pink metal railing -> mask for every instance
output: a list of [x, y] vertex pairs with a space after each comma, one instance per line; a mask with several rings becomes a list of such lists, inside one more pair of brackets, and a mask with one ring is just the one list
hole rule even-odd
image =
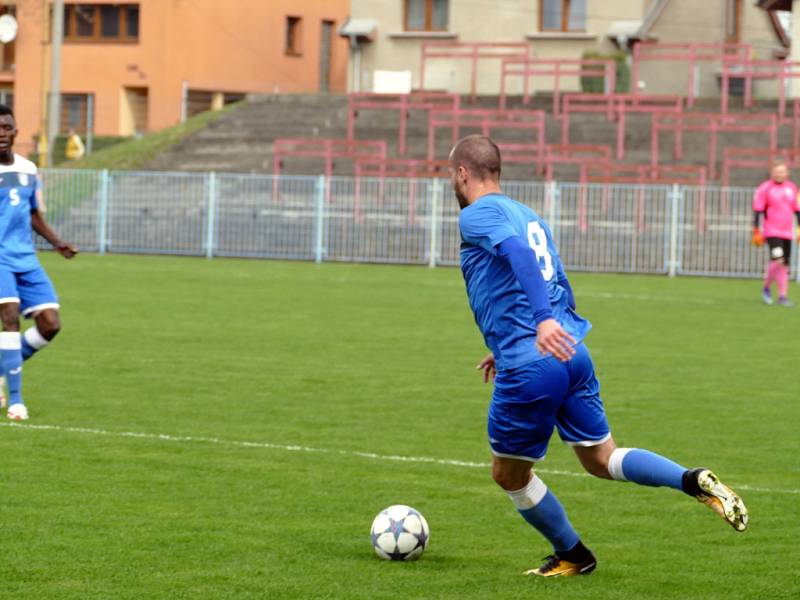
[[648, 41], [641, 41], [634, 45], [631, 77], [633, 93], [637, 93], [641, 66], [642, 62], [683, 62], [687, 64], [688, 75], [687, 82], [687, 106], [692, 107], [694, 103], [694, 92], [696, 81], [696, 65], [701, 62], [715, 62], [722, 63], [746, 61], [750, 60], [752, 53], [752, 48], [751, 44], [712, 42], [673, 43], [667, 43]]
[[709, 178], [716, 179], [716, 173], [718, 134], [723, 132], [754, 133], [765, 133], [769, 138], [769, 148], [777, 148], [777, 131], [778, 119], [775, 114], [747, 114], [725, 115], [717, 113], [698, 113], [669, 114], [661, 113], [654, 114], [651, 131], [651, 164], [656, 167], [659, 162], [659, 141], [661, 132], [673, 132], [676, 137], [674, 156], [675, 160], [682, 160], [682, 135], [686, 132], [704, 132], [710, 134], [707, 166]]
[[458, 109], [460, 105], [460, 99], [459, 95], [440, 92], [414, 92], [407, 94], [351, 93], [348, 97], [348, 108], [347, 139], [355, 139], [355, 123], [360, 111], [368, 110], [394, 112], [399, 114], [398, 153], [402, 156], [406, 154], [407, 129], [410, 111], [429, 111], [440, 108], [451, 110]]
[[605, 114], [608, 120], [617, 120], [616, 147], [616, 155], [618, 159], [623, 159], [625, 150], [626, 116], [630, 114], [682, 113], [683, 109], [681, 96], [662, 95], [610, 94], [606, 95], [588, 94], [565, 94], [563, 98], [561, 120], [562, 129], [561, 134], [562, 144], [569, 144], [570, 116], [575, 113], [586, 113]]
[[[502, 111], [487, 109], [457, 109], [451, 111], [433, 110], [429, 113], [428, 134], [428, 149], [427, 158], [432, 161], [435, 157], [435, 143], [437, 130], [444, 128], [450, 129], [451, 135], [451, 146], [457, 142], [461, 129], [465, 128], [476, 129], [483, 135], [489, 136], [496, 132], [507, 130], [513, 131], [528, 130], [533, 134], [530, 142], [540, 147], [540, 155], [544, 155], [546, 116], [543, 111], [517, 110]], [[494, 141], [503, 141], [501, 137]]]
[[603, 79], [605, 94], [614, 93], [616, 84], [616, 63], [612, 60], [588, 59], [574, 59], [556, 58], [552, 59], [532, 58], [504, 58], [501, 64], [501, 73], [499, 106], [503, 111], [506, 107], [506, 81], [510, 76], [523, 77], [523, 103], [528, 104], [530, 100], [530, 77], [553, 77], [553, 115], [558, 116], [560, 110], [561, 84], [562, 77], [594, 77]]
[[470, 61], [470, 98], [473, 103], [477, 97], [477, 67], [480, 60], [512, 58], [528, 58], [530, 51], [530, 45], [526, 43], [433, 41], [422, 42], [421, 49], [420, 78], [419, 88], [425, 90], [425, 78], [427, 62], [433, 59], [465, 59]]

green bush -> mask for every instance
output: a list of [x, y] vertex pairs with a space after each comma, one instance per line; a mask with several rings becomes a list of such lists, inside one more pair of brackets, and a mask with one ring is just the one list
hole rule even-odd
[[[68, 162], [65, 156], [65, 152], [67, 136], [60, 135], [56, 138], [56, 142], [53, 151], [53, 166], [61, 167]], [[125, 141], [131, 138], [118, 136], [95, 136], [93, 140], [93, 153]], [[28, 158], [39, 165], [39, 158], [38, 154], [35, 150]], [[86, 139], [83, 133], [81, 138], [85, 145]], [[38, 138], [34, 136], [35, 142]]]
[[[626, 93], [630, 91], [630, 69], [627, 62], [627, 53], [620, 51], [609, 53], [602, 53], [594, 51], [587, 51], [583, 53], [582, 58], [586, 59], [603, 60], [614, 60], [616, 63], [616, 79], [615, 92], [622, 93]], [[585, 93], [604, 93], [603, 67], [597, 65], [598, 77], [589, 76], [581, 77], [581, 90]]]

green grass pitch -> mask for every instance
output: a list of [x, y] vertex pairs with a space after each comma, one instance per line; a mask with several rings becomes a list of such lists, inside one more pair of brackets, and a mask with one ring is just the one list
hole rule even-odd
[[[555, 438], [539, 474], [564, 502], [574, 524], [600, 561], [592, 576], [545, 582], [520, 576], [549, 552], [547, 543], [521, 519], [490, 477], [484, 417], [490, 391], [473, 368], [486, 352], [469, 311], [458, 269], [87, 255], [68, 263], [49, 253], [42, 258], [62, 298], [64, 329], [58, 341], [25, 366], [25, 391], [32, 418], [24, 427], [0, 425], [2, 598], [58, 599], [225, 598], [388, 598], [765, 599], [798, 597], [798, 435], [798, 310], [760, 305], [756, 281], [574, 274], [579, 310], [595, 323], [587, 343], [594, 356], [613, 433], [620, 445], [651, 448], [689, 466], [708, 465], [742, 494], [751, 512], [751, 529], [739, 535], [700, 504], [676, 492], [583, 477], [572, 453]], [[375, 513], [393, 503], [411, 504], [426, 516], [433, 532], [427, 553], [416, 564], [388, 563], [375, 557], [367, 535]], [[427, 457], [440, 462], [390, 459], [386, 457]]]

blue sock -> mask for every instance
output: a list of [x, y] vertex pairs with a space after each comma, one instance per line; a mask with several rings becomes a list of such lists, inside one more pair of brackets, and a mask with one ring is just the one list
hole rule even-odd
[[682, 491], [682, 476], [688, 469], [662, 456], [646, 450], [638, 449], [618, 448], [613, 451], [609, 460], [608, 470], [614, 480], [629, 481], [642, 485], [658, 487], [665, 486]]
[[555, 552], [565, 552], [575, 547], [581, 539], [570, 523], [563, 507], [557, 498], [535, 474], [528, 485], [523, 489], [508, 493], [520, 513], [526, 521], [540, 532], [553, 545]]
[[21, 336], [19, 332], [5, 332], [0, 332], [0, 367], [5, 375], [9, 394], [9, 405], [22, 403], [21, 387], [22, 379], [22, 367]]
[[44, 338], [35, 325], [26, 330], [22, 336], [21, 347], [22, 357], [23, 361], [27, 360], [37, 352], [48, 344], [48, 340]]

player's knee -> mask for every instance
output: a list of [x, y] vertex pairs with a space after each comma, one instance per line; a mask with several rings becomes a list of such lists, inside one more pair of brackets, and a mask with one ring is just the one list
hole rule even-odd
[[588, 473], [596, 477], [606, 479], [612, 479], [609, 469], [609, 465], [611, 456], [616, 447], [613, 437], [598, 445], [586, 447], [575, 447], [575, 450], [582, 466]]
[[493, 465], [492, 474], [493, 480], [503, 489], [507, 491], [512, 491], [520, 489], [527, 485], [528, 481], [530, 478], [530, 471], [523, 473], [519, 473], [502, 468], [503, 467], [496, 464]]
[[37, 328], [42, 336], [47, 340], [50, 341], [58, 334], [61, 328], [60, 318], [56, 311], [44, 311], [37, 316], [36, 321]]
[[585, 470], [591, 475], [599, 478], [606, 479], [612, 479], [611, 475], [608, 469], [608, 462], [596, 461], [598, 462], [583, 463]]
[[20, 318], [18, 306], [13, 304], [8, 304], [0, 307], [0, 322], [2, 322], [3, 330], [6, 331], [20, 331]]

